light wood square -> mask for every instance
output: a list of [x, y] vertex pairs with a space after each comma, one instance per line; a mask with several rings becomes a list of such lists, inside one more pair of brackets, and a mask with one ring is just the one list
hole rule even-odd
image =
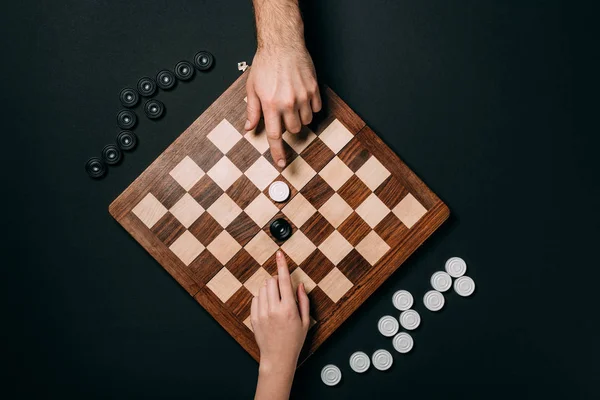
[[247, 132], [243, 137], [262, 154], [269, 148], [266, 132], [264, 128], [264, 124], [259, 124], [260, 129], [255, 129]]
[[251, 166], [246, 170], [245, 174], [249, 179], [256, 187], [262, 191], [279, 175], [279, 172], [262, 156]]
[[250, 315], [243, 321], [244, 325], [246, 325], [253, 333], [253, 329], [251, 319], [251, 315]]
[[187, 230], [168, 248], [187, 266], [206, 248], [194, 237], [192, 233]]
[[304, 283], [306, 293], [310, 293], [316, 286], [316, 283], [300, 268], [296, 268], [290, 275], [292, 285], [295, 296], [297, 293], [297, 289], [300, 283]]
[[340, 159], [336, 155], [318, 174], [336, 191], [353, 175], [353, 171]]
[[207, 210], [208, 213], [225, 229], [243, 210], [225, 193], [223, 193]]
[[351, 244], [336, 230], [318, 246], [319, 250], [336, 266], [353, 248]]
[[262, 228], [279, 210], [262, 192], [243, 210], [258, 226]]
[[301, 264], [316, 248], [313, 242], [309, 239], [298, 229], [290, 238], [285, 241], [281, 248], [297, 265]]
[[225, 119], [224, 119], [206, 136], [210, 141], [225, 154], [241, 139], [242, 139], [242, 135]]
[[207, 247], [207, 249], [220, 263], [224, 265], [242, 248], [240, 244], [226, 231], [222, 231]]
[[371, 156], [359, 170], [357, 170], [356, 175], [365, 183], [367, 187], [373, 191], [383, 183], [391, 174], [379, 161], [375, 156]]
[[176, 167], [171, 170], [169, 174], [188, 192], [206, 173], [187, 155]]
[[373, 229], [390, 211], [388, 207], [372, 192], [356, 209], [356, 213]]
[[226, 302], [242, 285], [238, 280], [228, 269], [224, 267], [205, 285], [223, 302]]
[[356, 247], [356, 249], [371, 265], [375, 265], [383, 255], [387, 253], [390, 247], [375, 231], [371, 231]]
[[343, 199], [339, 194], [335, 193], [319, 210], [319, 211], [327, 220], [335, 229], [351, 214], [353, 210]]
[[244, 248], [260, 265], [263, 265], [269, 258], [272, 255], [277, 251], [278, 247], [276, 243], [262, 230], [248, 242]]
[[290, 219], [290, 221], [298, 227], [300, 227], [317, 211], [315, 207], [299, 192], [296, 196], [295, 195], [281, 211]]
[[299, 156], [294, 159], [294, 161], [287, 166], [281, 174], [299, 191], [317, 174], [314, 170], [302, 157]]
[[222, 157], [207, 173], [214, 182], [224, 191], [228, 189], [243, 173], [226, 157]]
[[319, 136], [319, 138], [336, 154], [353, 138], [353, 134], [336, 118]]
[[261, 266], [247, 281], [243, 283], [243, 284], [254, 297], [258, 296], [259, 291], [260, 287], [264, 285], [266, 279], [270, 278], [272, 276]]
[[307, 127], [303, 127], [302, 131], [297, 134], [293, 134], [287, 131], [283, 133], [282, 137], [290, 146], [296, 153], [300, 154], [317, 136]]
[[427, 211], [425, 207], [419, 203], [417, 199], [413, 195], [409, 193], [405, 198], [400, 201], [400, 203], [393, 208], [392, 212], [410, 229]]
[[338, 268], [333, 268], [319, 283], [319, 287], [330, 297], [333, 302], [337, 302], [347, 291], [351, 289], [353, 285]]
[[150, 192], [131, 210], [149, 229], [164, 216], [167, 210]]
[[194, 223], [205, 210], [190, 194], [186, 192], [180, 200], [169, 210], [185, 228], [187, 228]]

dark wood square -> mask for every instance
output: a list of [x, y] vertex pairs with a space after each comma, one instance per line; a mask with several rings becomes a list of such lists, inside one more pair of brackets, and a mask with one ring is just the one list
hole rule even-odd
[[156, 198], [159, 201], [168, 209], [172, 207], [181, 199], [186, 192], [179, 183], [177, 183], [167, 172], [161, 179], [157, 180], [157, 182], [154, 186], [150, 191]]
[[[288, 143], [282, 140], [284, 149], [285, 149], [286, 162], [286, 166], [290, 164], [298, 155], [289, 145]], [[263, 154], [263, 155], [267, 161], [273, 165], [277, 170], [281, 172], [282, 170], [273, 160], [270, 150], [271, 149], [267, 149]]]
[[244, 209], [259, 195], [260, 191], [245, 175], [243, 175], [235, 181], [226, 191], [227, 195], [242, 209]]
[[174, 215], [168, 212], [152, 227], [152, 231], [167, 247], [171, 245], [179, 236], [185, 232], [186, 228], [176, 219]]
[[283, 209], [287, 204], [298, 192], [296, 188], [292, 185], [291, 185], [287, 179], [285, 179], [281, 174], [273, 181], [281, 181], [285, 183], [289, 188], [290, 190], [290, 195], [286, 201], [282, 202], [276, 202], [271, 199], [269, 195], [269, 186], [268, 186], [263, 190], [263, 194], [272, 201], [274, 205], [278, 207], [279, 209]]
[[318, 173], [335, 155], [331, 149], [320, 139], [316, 138], [301, 154], [304, 160]]
[[391, 212], [376, 226], [375, 226], [374, 230], [391, 248], [395, 248], [401, 244], [407, 236], [410, 230]]
[[358, 283], [362, 277], [370, 271], [373, 267], [354, 249], [345, 257], [337, 266], [338, 269], [354, 284]]
[[231, 234], [231, 235], [242, 247], [246, 245], [258, 232], [261, 228], [244, 212], [242, 212], [227, 226], [226, 231]]
[[208, 209], [223, 193], [223, 191], [208, 175], [204, 175], [189, 191], [189, 193], [204, 209]]
[[338, 157], [354, 172], [355, 172], [367, 161], [370, 156], [369, 152], [361, 143], [358, 139], [354, 138], [338, 153]]
[[374, 192], [385, 205], [391, 210], [409, 193], [407, 189], [396, 180], [392, 175], [377, 188]]
[[340, 187], [337, 192], [354, 210], [372, 193], [370, 189], [355, 175], [354, 175]]
[[313, 242], [318, 247], [335, 229], [327, 220], [323, 215], [316, 211], [300, 228], [307, 238]]
[[209, 251], [205, 250], [186, 268], [195, 281], [202, 285], [204, 285], [212, 279], [222, 267], [222, 265]]
[[271, 223], [277, 219], [284, 219], [291, 225], [292, 231], [291, 235], [290, 236], [294, 234], [296, 232], [298, 228], [294, 225], [290, 219], [288, 218], [280, 211], [263, 227], [263, 231], [279, 246], [284, 245], [282, 244], [286, 241], [281, 241], [277, 239], [272, 235], [270, 231], [270, 227]]
[[[262, 266], [271, 276], [277, 275], [276, 253], [274, 253]], [[286, 260], [288, 267], [290, 273], [292, 273], [298, 266], [286, 253], [282, 251]]]
[[310, 314], [315, 320], [320, 321], [324, 319], [335, 307], [335, 303], [327, 295], [324, 291], [317, 286], [311, 291], [308, 295], [310, 302]]
[[333, 263], [317, 248], [309, 257], [301, 263], [300, 268], [317, 284], [335, 267]]
[[323, 179], [320, 175], [317, 174], [309, 181], [301, 191], [304, 197], [318, 210], [324, 203], [332, 197], [335, 192]]
[[254, 163], [261, 155], [255, 147], [246, 140], [240, 140], [228, 151], [227, 156], [232, 162], [235, 165], [244, 173], [248, 168], [254, 164]]
[[338, 231], [353, 246], [355, 246], [372, 230], [370, 227], [356, 212], [352, 212], [352, 214], [338, 227]]
[[204, 138], [199, 142], [194, 142], [193, 151], [189, 152], [189, 156], [204, 172], [208, 172], [223, 156], [223, 153], [208, 139]]
[[204, 212], [188, 229], [204, 246], [208, 246], [223, 230], [221, 226], [208, 212]]
[[242, 283], [246, 282], [260, 267], [259, 263], [244, 249], [240, 249], [234, 256], [226, 265], [227, 269]]
[[253, 296], [243, 285], [227, 300], [226, 305], [232, 312], [235, 315], [243, 321], [250, 315], [251, 311], [251, 304]]

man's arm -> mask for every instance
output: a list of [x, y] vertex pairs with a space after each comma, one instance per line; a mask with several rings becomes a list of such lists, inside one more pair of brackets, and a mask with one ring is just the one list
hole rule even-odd
[[321, 101], [313, 62], [306, 48], [304, 38], [304, 27], [297, 0], [253, 0], [256, 20], [258, 46], [247, 81], [247, 115], [246, 130], [255, 129], [262, 114], [273, 159], [281, 169], [285, 166], [285, 153], [281, 137], [284, 129], [292, 133], [298, 133], [303, 125], [309, 124], [312, 120], [313, 112], [318, 112], [321, 108]]

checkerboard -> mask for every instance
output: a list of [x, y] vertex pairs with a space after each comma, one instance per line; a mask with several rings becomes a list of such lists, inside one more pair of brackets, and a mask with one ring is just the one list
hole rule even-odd
[[[243, 130], [245, 119], [245, 73], [110, 205], [110, 212], [133, 236], [256, 360], [259, 356], [250, 321], [250, 305], [264, 279], [276, 273], [275, 252], [281, 248], [289, 263], [293, 286], [304, 283], [311, 301], [311, 329], [300, 361], [311, 354], [448, 216], [448, 209], [330, 88], [323, 92], [324, 110], [311, 125], [298, 134], [283, 133], [288, 165], [281, 171], [270, 157], [264, 126], [247, 133]], [[293, 234], [286, 242], [279, 242], [270, 234], [269, 224], [281, 216], [292, 224]], [[283, 181], [292, 189], [289, 199], [281, 204], [268, 197], [268, 186], [275, 181]]]

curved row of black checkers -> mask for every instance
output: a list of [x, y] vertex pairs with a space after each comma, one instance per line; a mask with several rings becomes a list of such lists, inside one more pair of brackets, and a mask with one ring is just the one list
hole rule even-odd
[[116, 165], [121, 163], [123, 151], [131, 151], [137, 146], [137, 137], [133, 131], [137, 123], [137, 114], [132, 110], [140, 101], [140, 97], [145, 97], [144, 112], [149, 119], [158, 119], [162, 117], [165, 111], [165, 105], [160, 101], [153, 98], [159, 88], [163, 90], [170, 90], [176, 85], [177, 80], [188, 81], [192, 79], [196, 69], [203, 72], [210, 70], [214, 64], [214, 58], [212, 54], [206, 51], [200, 51], [194, 57], [193, 64], [187, 61], [181, 61], [176, 64], [173, 72], [167, 69], [159, 71], [155, 79], [148, 77], [143, 77], [138, 80], [136, 89], [127, 87], [120, 92], [119, 99], [124, 108], [117, 113], [117, 125], [121, 130], [116, 138], [116, 143], [107, 144], [102, 150], [101, 157], [92, 157], [85, 163], [85, 169], [90, 178], [99, 179], [106, 175], [108, 165]]

